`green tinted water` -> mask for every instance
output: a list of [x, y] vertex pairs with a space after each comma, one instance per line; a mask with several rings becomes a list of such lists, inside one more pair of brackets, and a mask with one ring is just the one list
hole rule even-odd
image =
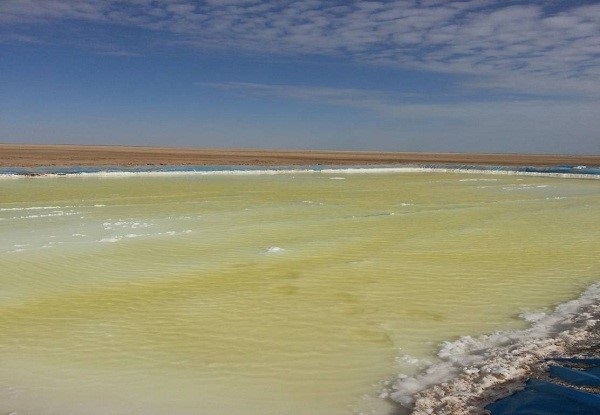
[[549, 307], [573, 297], [600, 276], [600, 181], [590, 180], [429, 173], [357, 174], [340, 173], [261, 176], [86, 177], [0, 180], [0, 413], [53, 414], [253, 414], [331, 415], [363, 412], [388, 413], [393, 407], [377, 397], [383, 381], [400, 372], [411, 372], [413, 359], [433, 358], [440, 342], [464, 335], [525, 326], [517, 314]]

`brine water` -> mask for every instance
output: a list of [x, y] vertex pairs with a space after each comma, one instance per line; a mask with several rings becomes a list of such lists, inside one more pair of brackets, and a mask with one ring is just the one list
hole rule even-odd
[[592, 179], [477, 173], [377, 170], [364, 175], [362, 170], [342, 169], [326, 171], [205, 172], [108, 174], [96, 173], [41, 177], [4, 176], [0, 181], [0, 413], [47, 415], [165, 414], [326, 415], [369, 413], [389, 415], [413, 403], [412, 394], [433, 383], [419, 374], [436, 365], [460, 340], [496, 332], [521, 332], [551, 313], [556, 305], [574, 299], [600, 278], [600, 181]]

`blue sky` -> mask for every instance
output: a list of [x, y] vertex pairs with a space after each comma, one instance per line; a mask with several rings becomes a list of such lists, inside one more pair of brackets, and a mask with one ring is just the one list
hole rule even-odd
[[173, 146], [412, 151], [570, 153], [600, 154], [600, 1], [503, 1], [481, 0], [448, 1], [226, 0], [0, 0], [0, 142], [160, 145]]

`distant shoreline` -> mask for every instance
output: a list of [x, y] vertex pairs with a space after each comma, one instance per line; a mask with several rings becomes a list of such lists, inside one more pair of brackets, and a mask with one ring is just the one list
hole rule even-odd
[[0, 167], [41, 167], [62, 166], [66, 167], [79, 166], [126, 166], [183, 165], [281, 166], [320, 165], [342, 166], [355, 165], [410, 164], [444, 164], [520, 166], [542, 166], [575, 165], [600, 166], [600, 155], [562, 155], [506, 154], [452, 153], [375, 152], [357, 151], [285, 150], [221, 149], [115, 146], [55, 145], [0, 144]]

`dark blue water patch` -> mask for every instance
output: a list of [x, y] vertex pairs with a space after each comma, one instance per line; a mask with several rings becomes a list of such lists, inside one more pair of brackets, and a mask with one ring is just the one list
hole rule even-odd
[[525, 384], [525, 389], [487, 406], [486, 409], [493, 415], [600, 415], [600, 395], [578, 390], [549, 382], [534, 380], [530, 380]]
[[[552, 364], [549, 368], [550, 379], [546, 381], [531, 379], [526, 382], [524, 389], [489, 405], [485, 408], [493, 415], [600, 415], [600, 394], [583, 388], [588, 387], [597, 388], [600, 384], [600, 358], [593, 357], [591, 358], [564, 358], [550, 359], [559, 364]], [[562, 383], [556, 383], [557, 379]]]
[[557, 378], [563, 380], [577, 386], [587, 386], [600, 387], [600, 366], [596, 366], [584, 369], [576, 368], [578, 369], [554, 365], [550, 367], [550, 377]]

